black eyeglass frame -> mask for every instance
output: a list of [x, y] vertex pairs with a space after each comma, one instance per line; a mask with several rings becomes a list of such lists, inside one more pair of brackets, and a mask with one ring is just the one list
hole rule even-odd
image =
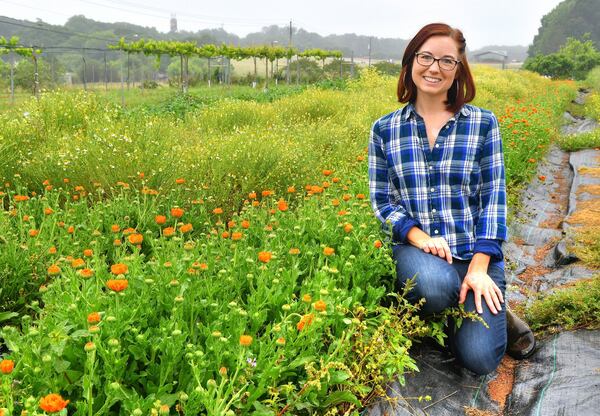
[[[436, 62], [438, 62], [438, 65], [440, 69], [447, 71], [453, 71], [461, 62], [460, 60], [456, 60], [448, 57], [436, 58], [432, 55], [428, 53], [420, 52], [415, 52], [416, 59], [418, 64], [425, 67], [429, 67], [431, 66]], [[419, 61], [419, 56], [425, 56], [430, 58], [434, 60], [428, 65], [424, 64]], [[454, 63], [454, 65], [451, 69], [445, 68], [441, 65], [441, 60], [446, 60], [450, 61]]]

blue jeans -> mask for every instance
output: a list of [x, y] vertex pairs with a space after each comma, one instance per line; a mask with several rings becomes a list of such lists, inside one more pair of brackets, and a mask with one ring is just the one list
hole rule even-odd
[[[424, 297], [426, 301], [421, 310], [425, 313], [436, 313], [457, 305], [461, 284], [468, 270], [470, 261], [454, 259], [452, 265], [442, 258], [424, 252], [416, 247], [406, 244], [400, 244], [392, 246], [398, 282], [402, 288], [408, 279], [415, 278], [415, 285], [408, 294], [408, 300], [414, 303]], [[506, 314], [505, 307], [496, 315], [492, 314], [482, 297], [483, 314], [481, 316], [488, 325], [489, 329], [479, 322], [466, 319], [459, 328], [454, 328], [454, 323], [450, 321], [449, 345], [452, 352], [462, 366], [480, 375], [489, 374], [497, 368], [505, 352], [507, 341]], [[488, 274], [504, 294], [505, 288], [504, 269], [498, 265], [491, 262], [488, 268]], [[473, 291], [469, 290], [464, 306], [466, 311], [476, 312]]]

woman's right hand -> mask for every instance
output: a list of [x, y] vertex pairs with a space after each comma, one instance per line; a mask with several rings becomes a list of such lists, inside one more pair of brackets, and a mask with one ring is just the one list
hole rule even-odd
[[406, 237], [407, 241], [412, 245], [422, 250], [426, 253], [438, 256], [452, 264], [452, 256], [447, 241], [442, 237], [432, 237], [417, 227], [411, 228]]
[[446, 240], [442, 237], [429, 237], [429, 238], [421, 242], [419, 248], [425, 252], [434, 255], [436, 255], [443, 259], [447, 260], [449, 264], [452, 264], [452, 255], [448, 244]]

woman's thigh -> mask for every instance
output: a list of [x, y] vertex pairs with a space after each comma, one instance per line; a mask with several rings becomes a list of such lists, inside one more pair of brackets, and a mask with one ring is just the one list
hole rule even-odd
[[455, 268], [445, 260], [431, 254], [426, 253], [411, 245], [399, 244], [392, 247], [396, 268], [396, 275], [401, 288], [406, 284], [407, 280], [414, 279], [414, 286], [408, 294], [408, 300], [415, 303], [424, 297], [425, 303], [422, 308], [422, 312], [429, 313], [440, 312], [445, 309], [457, 305], [461, 280]]

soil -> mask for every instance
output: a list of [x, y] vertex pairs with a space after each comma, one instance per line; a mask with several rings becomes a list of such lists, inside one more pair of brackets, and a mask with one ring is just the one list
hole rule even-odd
[[591, 195], [600, 195], [600, 185], [594, 185], [596, 184], [592, 185], [582, 185], [577, 191], [577, 195], [579, 195], [583, 193], [587, 193]]
[[537, 265], [538, 266], [528, 266], [522, 274], [518, 275], [519, 279], [525, 283], [528, 288], [533, 289], [537, 292], [538, 287], [533, 287], [535, 282], [535, 278], [549, 273], [551, 272], [551, 269], [546, 267]]
[[496, 378], [488, 383], [488, 391], [491, 399], [497, 402], [500, 408], [500, 413], [502, 413], [506, 403], [508, 396], [512, 391], [515, 378], [515, 369], [517, 361], [510, 357], [505, 355], [498, 368]]

